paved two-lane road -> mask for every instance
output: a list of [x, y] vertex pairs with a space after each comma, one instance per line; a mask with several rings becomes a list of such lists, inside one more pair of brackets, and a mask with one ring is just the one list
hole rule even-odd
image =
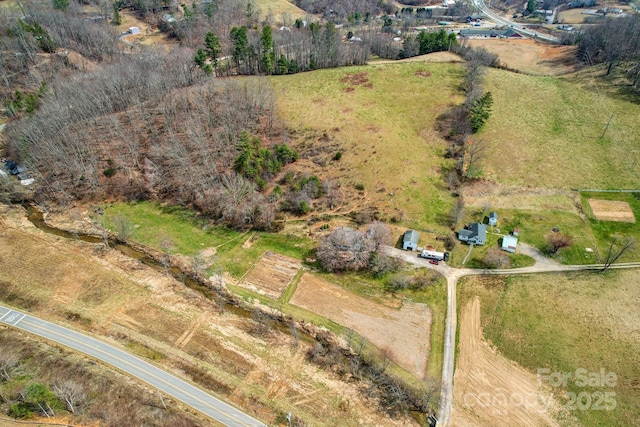
[[117, 348], [88, 336], [0, 305], [0, 323], [34, 334], [90, 356], [137, 378], [155, 388], [225, 425], [230, 426], [265, 426], [263, 423], [242, 412], [238, 409], [206, 393], [202, 390], [130, 354]]
[[520, 33], [546, 41], [551, 42], [558, 42], [558, 38], [531, 30], [518, 23], [513, 22], [499, 15], [494, 12], [486, 5], [484, 0], [471, 0], [471, 4], [478, 9], [491, 20], [495, 23], [516, 29]]

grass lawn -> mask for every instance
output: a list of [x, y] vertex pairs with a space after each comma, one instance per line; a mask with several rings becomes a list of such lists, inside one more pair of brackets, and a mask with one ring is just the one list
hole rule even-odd
[[[454, 267], [477, 268], [487, 268], [482, 260], [490, 249], [496, 247], [501, 248], [502, 242], [502, 235], [492, 233], [488, 233], [485, 245], [481, 246], [474, 246], [474, 247], [464, 266], [462, 263], [469, 250], [469, 246], [465, 244], [458, 244], [451, 253], [448, 264]], [[534, 259], [526, 255], [518, 253], [513, 254], [505, 251], [504, 254], [508, 256], [511, 263], [510, 268], [520, 268], [530, 266], [535, 263]]]
[[[640, 179], [640, 168], [635, 167], [640, 158], [640, 137], [637, 120], [640, 115], [640, 103], [637, 96], [619, 94], [620, 88], [592, 78], [587, 72], [581, 72], [577, 78], [574, 74], [562, 78], [529, 76], [490, 68], [486, 75], [484, 89], [492, 92], [494, 100], [493, 110], [485, 128], [474, 137], [487, 141], [491, 147], [491, 154], [483, 161], [482, 168], [486, 177], [503, 183], [542, 187], [581, 188], [636, 188]], [[603, 139], [602, 134], [611, 118]], [[602, 74], [599, 69], [590, 73]]]
[[[638, 193], [590, 193], [582, 192], [581, 197], [585, 212], [588, 216], [590, 225], [597, 242], [598, 248], [603, 257], [606, 253], [607, 249], [614, 236], [628, 236], [640, 241], [640, 227], [637, 223], [630, 223], [611, 221], [603, 221], [595, 219], [591, 211], [588, 201], [590, 199], [598, 199], [628, 202], [637, 221], [640, 220], [640, 202]], [[618, 260], [621, 262], [638, 260], [640, 257], [640, 250], [636, 247], [634, 250], [630, 251]]]
[[[244, 233], [219, 226], [208, 226], [206, 220], [197, 216], [192, 212], [180, 207], [164, 207], [151, 202], [142, 202], [138, 203], [116, 203], [105, 207], [106, 224], [111, 225], [114, 217], [121, 215], [128, 219], [135, 228], [131, 239], [160, 250], [162, 249], [162, 241], [168, 239], [173, 243], [175, 253], [188, 256], [196, 254], [206, 248], [216, 247], [217, 264], [234, 277], [240, 277], [268, 250], [296, 258], [301, 259], [314, 247], [314, 241], [291, 235], [256, 232]], [[245, 249], [241, 246], [249, 239], [253, 240], [251, 246]]]
[[[561, 249], [552, 259], [565, 264], [589, 264], [598, 262], [594, 253], [588, 252], [584, 248], [594, 248], [596, 244], [596, 239], [590, 228], [588, 223], [576, 214], [564, 211], [513, 209], [499, 209], [499, 226], [493, 227], [503, 233], [509, 233], [515, 228], [519, 228], [519, 240], [543, 251], [546, 245], [546, 236], [551, 233], [553, 228], [557, 227], [560, 231], [573, 237], [573, 246]], [[493, 234], [489, 228], [487, 236], [487, 243], [483, 246], [475, 246], [464, 267], [483, 268], [482, 259], [490, 247], [501, 246], [501, 235]], [[459, 268], [470, 247], [465, 244], [458, 244], [451, 253], [450, 264]], [[525, 267], [533, 264], [533, 260], [523, 255], [517, 254], [511, 256], [512, 267]], [[466, 211], [465, 223], [483, 220], [479, 209]]]
[[[552, 390], [561, 404], [570, 404], [565, 390], [579, 395], [584, 392], [582, 403], [584, 407], [589, 397], [596, 403], [596, 392], [615, 392], [616, 409], [612, 410], [574, 410], [574, 414], [584, 426], [635, 426], [640, 416], [640, 389], [637, 384], [640, 374], [640, 315], [636, 307], [640, 299], [640, 270], [625, 270], [602, 273], [583, 273], [516, 276], [505, 278], [472, 277], [463, 279], [458, 286], [460, 306], [476, 295], [481, 298], [481, 321], [485, 338], [507, 357], [533, 372], [546, 368], [553, 372], [567, 372], [572, 374], [565, 387], [559, 386]], [[585, 387], [577, 383], [575, 372], [579, 368], [598, 373], [603, 369], [616, 374], [617, 380], [614, 386]]]
[[161, 206], [151, 202], [141, 202], [137, 203], [115, 203], [105, 207], [105, 215], [108, 226], [113, 227], [113, 219], [118, 215], [127, 218], [134, 228], [132, 239], [141, 243], [161, 250], [161, 241], [169, 239], [173, 244], [176, 252], [183, 255], [194, 255], [207, 247], [217, 247], [217, 253], [221, 254], [230, 250], [235, 246], [243, 242], [240, 232], [222, 227], [209, 227], [204, 219], [198, 217], [192, 212], [180, 207]]

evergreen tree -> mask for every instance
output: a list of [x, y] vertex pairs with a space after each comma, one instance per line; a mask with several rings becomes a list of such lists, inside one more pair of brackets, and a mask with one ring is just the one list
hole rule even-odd
[[214, 67], [217, 67], [218, 61], [221, 51], [221, 46], [218, 37], [211, 31], [206, 34], [205, 38], [205, 42], [206, 52], [210, 59]]
[[469, 113], [470, 113], [469, 120], [473, 134], [474, 133], [478, 132], [484, 125], [489, 118], [493, 101], [492, 92], [486, 92], [485, 94], [473, 101]]

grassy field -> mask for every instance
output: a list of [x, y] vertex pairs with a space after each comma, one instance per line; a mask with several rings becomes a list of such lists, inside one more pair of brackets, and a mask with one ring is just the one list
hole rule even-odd
[[[265, 233], [252, 233], [243, 234], [220, 227], [204, 227], [204, 221], [184, 209], [163, 207], [153, 203], [143, 202], [134, 204], [112, 204], [105, 207], [105, 217], [110, 221], [117, 215], [126, 216], [136, 228], [132, 239], [160, 250], [162, 240], [169, 239], [175, 244], [175, 253], [183, 255], [192, 255], [210, 247], [217, 247], [216, 264], [233, 277], [240, 278], [255, 264], [267, 250], [302, 260], [316, 244], [312, 240], [292, 235]], [[404, 291], [392, 296], [385, 289], [385, 279], [377, 279], [367, 275], [351, 273], [338, 275], [319, 274], [325, 279], [357, 295], [363, 296], [381, 304], [398, 307], [402, 301], [408, 299], [414, 302], [428, 304], [432, 310], [432, 323], [431, 348], [428, 373], [431, 378], [440, 378], [442, 362], [442, 351], [444, 335], [444, 322], [446, 314], [446, 284], [443, 279], [422, 291]], [[288, 289], [284, 291], [284, 297], [277, 301], [238, 286], [231, 286], [232, 290], [249, 302], [256, 301], [295, 317], [325, 327], [339, 335], [344, 332], [344, 327], [291, 304], [287, 300], [292, 292]], [[293, 289], [297, 283], [294, 279], [290, 285]], [[397, 371], [397, 375], [404, 375]], [[371, 349], [373, 355], [375, 350]]]
[[[415, 228], [444, 230], [447, 222], [442, 220], [452, 205], [452, 198], [442, 184], [442, 168], [448, 164], [442, 157], [447, 144], [434, 129], [436, 116], [463, 100], [457, 89], [463, 75], [459, 65], [432, 63], [409, 62], [401, 64], [386, 64], [325, 70], [270, 78], [276, 94], [278, 110], [288, 128], [295, 131], [295, 140], [291, 142], [300, 152], [302, 157], [315, 160], [308, 167], [323, 178], [330, 178], [346, 189], [362, 184], [366, 198], [364, 205], [376, 206], [387, 219], [396, 218]], [[330, 160], [339, 151], [343, 154], [339, 161]]]
[[620, 87], [608, 86], [602, 81], [590, 80], [588, 75], [572, 76], [561, 78], [527, 76], [490, 68], [486, 77], [485, 90], [491, 91], [495, 100], [491, 117], [486, 126], [475, 138], [488, 141], [492, 153], [482, 162], [485, 176], [498, 182], [539, 187], [590, 188], [635, 188], [640, 180], [640, 169], [635, 166], [640, 157], [640, 133], [637, 128], [637, 119], [640, 115], [640, 103], [637, 97], [619, 95]]
[[[560, 386], [552, 390], [563, 405], [572, 406], [566, 391], [582, 396], [579, 409], [571, 411], [584, 426], [634, 426], [640, 417], [638, 378], [640, 374], [640, 316], [636, 307], [640, 297], [640, 288], [636, 285], [640, 279], [640, 270], [626, 270], [601, 273], [585, 273], [521, 276], [505, 278], [466, 278], [458, 284], [460, 306], [477, 294], [481, 299], [483, 335], [503, 354], [536, 374], [538, 369], [548, 369], [552, 372], [565, 372], [573, 374], [566, 387]], [[581, 368], [590, 373], [604, 370], [618, 375], [614, 386], [583, 387], [574, 373]], [[614, 392], [617, 407], [613, 410], [597, 410], [586, 405], [590, 398], [595, 405], [598, 392]]]
[[[610, 221], [602, 221], [595, 219], [590, 209], [588, 202], [590, 198], [597, 199], [621, 201], [629, 203], [637, 222], [640, 218], [640, 202], [638, 193], [591, 193], [583, 192], [581, 195], [585, 211], [589, 218], [589, 222], [595, 238], [597, 242], [597, 247], [603, 256], [614, 236], [628, 236], [640, 241], [640, 228], [637, 223], [630, 223]], [[637, 247], [619, 259], [621, 262], [635, 260], [639, 251]]]
[[256, 0], [255, 4], [261, 12], [262, 18], [272, 13], [275, 22], [290, 25], [293, 23], [285, 21], [289, 19], [293, 19], [304, 18], [307, 14], [304, 10], [300, 9], [291, 2], [287, 0]]
[[133, 226], [132, 240], [160, 249], [163, 240], [170, 240], [173, 244], [176, 252], [183, 255], [194, 255], [207, 247], [216, 247], [218, 252], [224, 252], [229, 250], [235, 245], [242, 244], [242, 236], [240, 232], [220, 227], [207, 227], [205, 220], [197, 217], [193, 212], [177, 207], [161, 206], [152, 202], [142, 202], [138, 203], [121, 203], [111, 204], [105, 207], [106, 224], [113, 228], [113, 219], [119, 215], [125, 217]]

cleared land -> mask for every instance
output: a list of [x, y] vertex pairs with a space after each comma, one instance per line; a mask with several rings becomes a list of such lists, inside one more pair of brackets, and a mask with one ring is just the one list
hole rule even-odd
[[[587, 427], [609, 425], [634, 426], [640, 417], [638, 378], [640, 378], [640, 314], [637, 309], [640, 299], [640, 270], [618, 270], [605, 273], [581, 273], [516, 276], [508, 278], [486, 277], [465, 278], [458, 284], [461, 308], [475, 298], [480, 297], [481, 325], [485, 339], [505, 357], [516, 362], [534, 375], [541, 369], [570, 374], [566, 385], [544, 381], [564, 409], [557, 418], [561, 425], [573, 425], [572, 419], [577, 419], [579, 424]], [[616, 379], [613, 384], [582, 385], [577, 377], [577, 368], [600, 375], [601, 370], [615, 373]], [[599, 393], [614, 393], [615, 408], [609, 410], [596, 406]], [[579, 405], [572, 401], [569, 392], [582, 399]], [[493, 423], [500, 422], [497, 416]]]
[[594, 217], [598, 220], [604, 220], [611, 221], [635, 223], [635, 217], [629, 203], [622, 201], [617, 201], [597, 199], [589, 199], [588, 202]]
[[301, 267], [301, 261], [271, 252], [267, 252], [259, 261], [251, 271], [242, 279], [238, 285], [258, 293], [266, 295], [275, 299], [279, 298], [287, 287], [291, 282]]
[[[409, 226], [444, 232], [453, 200], [442, 183], [443, 170], [451, 165], [444, 155], [447, 144], [435, 130], [437, 116], [463, 100], [459, 87], [463, 73], [461, 65], [448, 63], [408, 62], [316, 71], [302, 75], [279, 76], [270, 78], [277, 96], [278, 110], [292, 134], [292, 143], [304, 159], [293, 167], [332, 180], [346, 199], [358, 200], [359, 210], [372, 206], [380, 211], [382, 219], [396, 219]], [[471, 139], [484, 140], [488, 146], [487, 155], [478, 165], [484, 177], [510, 187], [545, 188], [634, 188], [640, 180], [640, 170], [635, 167], [640, 155], [637, 149], [640, 143], [636, 120], [640, 113], [638, 99], [622, 93], [623, 87], [592, 79], [595, 75], [580, 71], [578, 78], [572, 74], [562, 77], [525, 75], [491, 68], [486, 74], [484, 88], [493, 93], [494, 103], [487, 126]], [[549, 54], [549, 67], [563, 56], [556, 58]], [[343, 156], [337, 161], [331, 159], [338, 151]], [[354, 187], [359, 184], [365, 189], [357, 192]]]
[[392, 360], [418, 378], [425, 378], [430, 347], [431, 312], [428, 306], [424, 304], [406, 303], [398, 310], [372, 302], [364, 298], [357, 296], [308, 273], [304, 273], [290, 302], [348, 327], [361, 334], [379, 348], [389, 352]]
[[535, 75], [561, 75], [574, 71], [578, 64], [575, 58], [575, 47], [569, 46], [558, 46], [541, 43], [531, 39], [517, 40], [493, 39], [489, 40], [477, 39], [469, 39], [469, 45], [473, 47], [482, 47], [499, 56], [501, 65], [524, 72]]
[[[325, 179], [331, 179], [348, 198], [361, 197], [357, 205], [358, 210], [374, 207], [382, 213], [383, 218], [398, 218], [405, 222], [446, 229], [440, 225], [442, 215], [450, 209], [452, 201], [448, 191], [441, 185], [441, 167], [448, 162], [442, 158], [447, 144], [435, 130], [436, 117], [452, 105], [462, 102], [462, 95], [457, 89], [463, 75], [459, 65], [421, 62], [375, 64], [370, 66], [323, 70], [293, 75], [272, 77], [271, 82], [276, 93], [278, 110], [293, 135], [292, 144], [306, 160], [293, 165], [303, 171], [315, 173]], [[340, 160], [331, 160], [338, 151], [342, 154]], [[361, 183], [365, 190], [358, 191], [355, 186]]]
[[271, 14], [275, 22], [286, 25], [292, 25], [295, 19], [307, 17], [307, 12], [297, 7], [291, 2], [287, 0], [256, 0], [255, 4], [262, 13], [262, 17]]
[[[590, 80], [589, 75], [571, 76], [561, 78], [531, 76], [490, 69], [486, 77], [484, 89], [492, 92], [494, 100], [493, 110], [485, 128], [478, 133], [475, 138], [487, 141], [490, 146], [490, 153], [480, 166], [486, 177], [504, 184], [540, 187], [565, 188], [635, 188], [640, 180], [640, 170], [635, 165], [639, 155], [637, 148], [640, 144], [640, 135], [637, 131], [637, 118], [640, 114], [640, 104], [638, 98], [621, 94], [621, 87], [604, 85], [602, 80]], [[606, 126], [613, 113], [611, 122], [605, 133]]]
[[454, 377], [454, 398], [451, 425], [468, 427], [497, 426], [543, 427], [560, 426], [553, 417], [560, 405], [554, 401], [549, 391], [538, 386], [536, 376], [497, 353], [483, 337], [480, 321], [480, 300], [476, 297], [465, 304], [461, 309], [457, 364]]
[[44, 233], [34, 228], [21, 213], [3, 208], [0, 213], [0, 300], [9, 305], [32, 312], [43, 318], [88, 331], [115, 345], [123, 346], [177, 374], [191, 380], [251, 414], [270, 423], [290, 411], [311, 426], [328, 425], [352, 426], [413, 425], [413, 421], [407, 417], [388, 418], [361, 393], [357, 383], [347, 383], [307, 362], [306, 355], [310, 345], [301, 340], [295, 346], [293, 337], [273, 330], [265, 336], [250, 335], [253, 321], [232, 310], [220, 311], [219, 305], [171, 278], [113, 250], [102, 250], [100, 245], [68, 240]]

